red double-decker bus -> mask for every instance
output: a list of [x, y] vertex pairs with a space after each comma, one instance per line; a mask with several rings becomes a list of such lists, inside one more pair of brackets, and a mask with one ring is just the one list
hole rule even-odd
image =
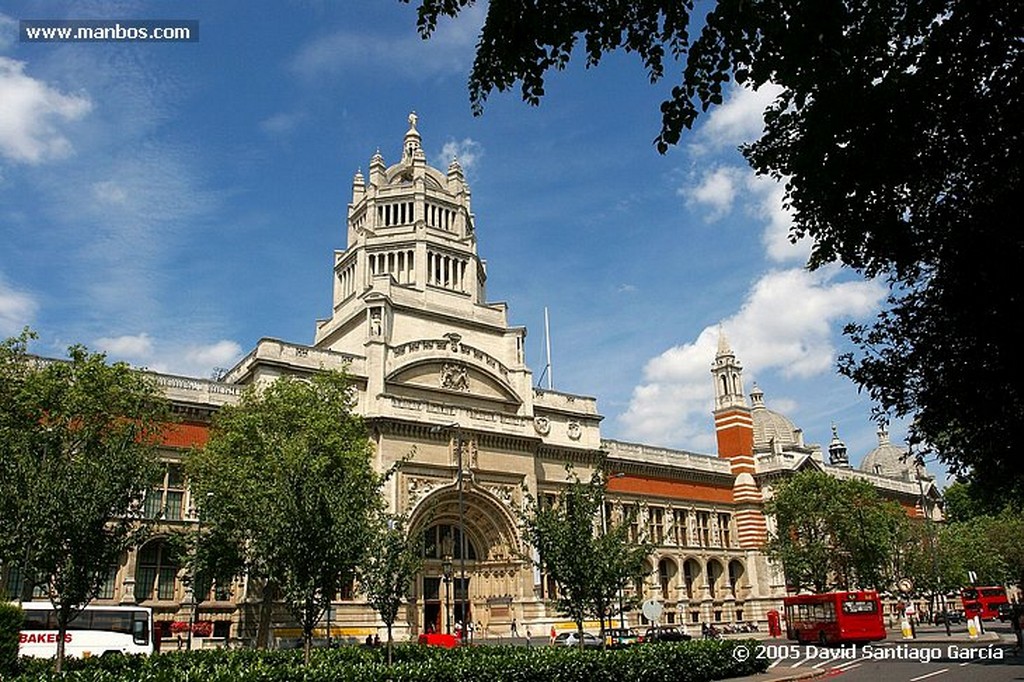
[[886, 635], [880, 599], [876, 591], [849, 591], [784, 597], [784, 606], [788, 639], [795, 640], [801, 643], [816, 642], [822, 644], [838, 644], [852, 642], [863, 642], [883, 640]]
[[998, 618], [999, 606], [1009, 604], [1005, 588], [996, 586], [989, 587], [970, 587], [961, 589], [961, 602], [967, 619], [977, 616], [984, 620], [992, 620]]

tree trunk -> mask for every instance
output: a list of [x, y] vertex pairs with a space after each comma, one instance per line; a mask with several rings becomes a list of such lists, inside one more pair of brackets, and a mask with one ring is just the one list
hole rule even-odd
[[65, 655], [66, 645], [65, 641], [67, 630], [67, 622], [69, 619], [62, 609], [57, 609], [58, 624], [57, 647], [55, 666], [55, 672], [59, 674], [63, 673], [63, 664]]
[[392, 633], [392, 622], [386, 623], [387, 631], [387, 663], [389, 667], [392, 665], [393, 636]]
[[268, 648], [271, 623], [273, 611], [273, 599], [274, 589], [271, 583], [268, 581], [264, 583], [259, 609], [259, 616], [256, 646], [259, 650]]

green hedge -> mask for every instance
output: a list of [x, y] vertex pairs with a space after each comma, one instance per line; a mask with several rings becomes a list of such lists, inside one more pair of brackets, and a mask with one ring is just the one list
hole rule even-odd
[[22, 609], [17, 605], [5, 602], [0, 602], [0, 679], [4, 675], [14, 672], [18, 657], [19, 635], [23, 619]]
[[768, 661], [738, 660], [732, 651], [741, 646], [751, 647], [752, 643], [729, 640], [647, 645], [606, 652], [547, 647], [499, 647], [479, 646], [448, 650], [404, 644], [395, 648], [395, 664], [387, 667], [383, 649], [348, 648], [314, 651], [309, 667], [303, 666], [301, 651], [216, 650], [168, 653], [149, 657], [116, 656], [67, 662], [65, 676], [52, 674], [52, 661], [22, 661], [20, 672], [12, 681], [45, 680], [75, 682], [126, 682], [133, 679], [151, 682], [175, 682], [194, 679], [209, 682], [383, 682], [621, 682], [625, 680], [643, 680], [647, 682], [701, 682], [764, 672]]

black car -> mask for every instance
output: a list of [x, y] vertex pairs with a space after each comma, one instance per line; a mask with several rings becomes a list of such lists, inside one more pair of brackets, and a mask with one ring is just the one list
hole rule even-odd
[[1010, 622], [1014, 613], [1015, 605], [1009, 603], [998, 605], [997, 613], [998, 619], [1002, 622]]
[[672, 642], [682, 642], [691, 640], [691, 636], [674, 626], [649, 627], [645, 633], [642, 642], [647, 643]]
[[962, 624], [966, 622], [966, 619], [964, 613], [960, 611], [949, 611], [944, 613], [940, 612], [935, 613], [933, 617], [933, 623], [936, 625], [940, 625], [945, 623], [947, 619], [950, 624]]

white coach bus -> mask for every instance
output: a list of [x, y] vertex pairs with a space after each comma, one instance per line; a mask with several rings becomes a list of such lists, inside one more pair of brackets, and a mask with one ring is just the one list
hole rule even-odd
[[[105, 606], [87, 606], [69, 622], [65, 638], [65, 656], [82, 658], [116, 652], [127, 654], [153, 654], [154, 648], [151, 609], [143, 607]], [[23, 602], [24, 621], [19, 638], [19, 653], [23, 656], [52, 658], [56, 656], [58, 632], [56, 613], [50, 602]]]

